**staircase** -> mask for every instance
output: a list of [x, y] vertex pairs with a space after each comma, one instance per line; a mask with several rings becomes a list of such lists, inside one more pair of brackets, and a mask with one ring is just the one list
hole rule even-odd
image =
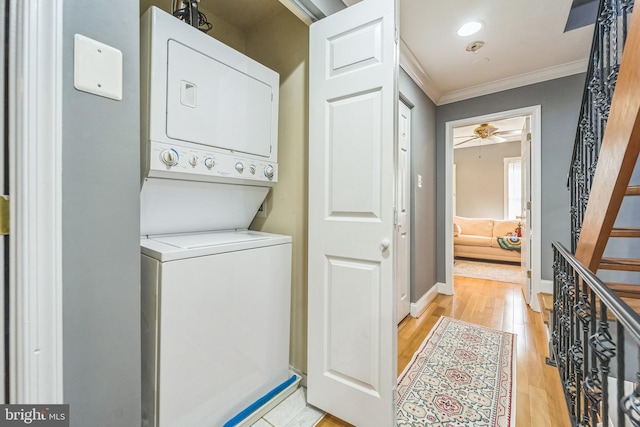
[[[631, 181], [636, 169], [640, 145], [640, 14], [633, 14], [628, 28], [626, 15], [620, 22], [616, 18], [609, 23], [610, 39], [615, 40], [621, 37], [624, 48], [620, 62], [617, 42], [604, 54], [596, 55], [590, 67], [593, 76], [588, 83], [583, 104], [581, 125], [579, 129], [570, 182], [584, 190], [572, 208], [573, 219], [581, 219], [581, 223], [574, 225], [574, 237], [579, 237], [575, 245], [575, 257], [593, 272], [611, 271], [640, 272], [640, 258], [604, 256], [606, 248], [615, 251], [616, 247], [634, 247], [628, 239], [640, 239], [640, 214], [635, 216], [635, 223], [616, 227], [616, 220], [623, 203], [633, 203], [640, 207], [640, 185], [632, 185]], [[640, 299], [640, 280], [636, 280], [633, 274], [626, 274], [627, 283], [613, 282], [607, 283], [618, 295], [628, 299]], [[631, 2], [604, 0], [600, 13], [609, 14], [614, 10], [630, 12]], [[586, 210], [579, 211], [586, 201]], [[596, 141], [598, 135], [602, 135], [601, 142]], [[585, 148], [593, 150], [585, 154]]]
[[629, 425], [640, 426], [640, 166], [638, 160], [640, 149], [640, 12], [632, 14], [633, 0], [601, 0], [595, 28], [590, 61], [568, 181], [571, 198], [571, 252], [558, 242], [552, 244], [554, 252], [554, 291], [552, 304], [548, 296], [541, 296], [541, 304], [551, 331], [549, 362], [557, 366], [563, 386], [572, 426], [614, 425], [621, 427]]

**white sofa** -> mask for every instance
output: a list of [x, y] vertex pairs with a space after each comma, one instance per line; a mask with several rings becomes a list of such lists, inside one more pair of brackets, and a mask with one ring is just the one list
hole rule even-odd
[[454, 256], [459, 257], [490, 260], [517, 262], [521, 262], [521, 252], [518, 250], [512, 250], [504, 249], [499, 245], [497, 236], [505, 236], [514, 232], [518, 226], [518, 221], [514, 220], [496, 220], [488, 218], [468, 218], [456, 216], [454, 220]]

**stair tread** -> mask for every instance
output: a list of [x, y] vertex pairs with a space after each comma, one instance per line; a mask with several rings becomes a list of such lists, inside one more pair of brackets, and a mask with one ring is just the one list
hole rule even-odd
[[626, 191], [625, 194], [627, 196], [636, 196], [640, 195], [640, 185], [636, 185], [632, 186], [628, 186]]
[[610, 235], [612, 237], [640, 237], [640, 228], [634, 227], [614, 227]]
[[640, 271], [640, 259], [630, 258], [620, 258], [606, 257], [601, 260], [599, 267], [599, 269], [610, 270], [635, 271]]

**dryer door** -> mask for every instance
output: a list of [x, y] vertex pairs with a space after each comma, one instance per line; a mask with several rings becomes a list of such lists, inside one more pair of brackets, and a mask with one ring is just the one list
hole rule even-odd
[[278, 107], [274, 101], [273, 90], [279, 90], [267, 83], [242, 72], [248, 65], [241, 62], [230, 66], [182, 44], [174, 40], [168, 40], [167, 112], [166, 133], [168, 138], [265, 157], [270, 156], [272, 149], [272, 109]]

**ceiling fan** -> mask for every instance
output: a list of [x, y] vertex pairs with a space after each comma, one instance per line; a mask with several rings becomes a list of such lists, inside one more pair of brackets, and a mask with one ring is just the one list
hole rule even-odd
[[518, 135], [522, 132], [520, 130], [498, 131], [498, 128], [492, 125], [487, 123], [483, 123], [477, 127], [473, 130], [474, 135], [461, 136], [460, 138], [469, 138], [465, 140], [454, 144], [454, 146], [460, 145], [476, 139], [486, 140], [487, 139], [498, 143], [507, 141], [508, 140], [502, 136], [513, 136]]

